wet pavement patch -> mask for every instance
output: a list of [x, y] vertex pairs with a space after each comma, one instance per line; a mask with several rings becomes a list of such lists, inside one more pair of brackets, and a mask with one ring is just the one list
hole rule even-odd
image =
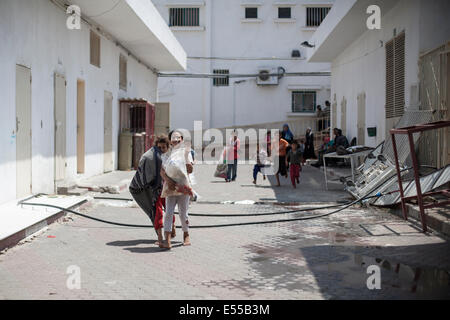
[[[414, 248], [402, 247], [392, 248], [376, 246], [370, 247], [327, 245], [318, 245], [298, 248], [294, 251], [289, 246], [279, 247], [259, 247], [255, 246], [247, 247], [252, 254], [247, 258], [254, 273], [251, 277], [237, 281], [238, 285], [241, 289], [267, 289], [268, 285], [275, 290], [284, 289], [300, 291], [320, 292], [325, 299], [450, 299], [450, 270], [423, 265], [417, 265], [401, 262], [401, 259], [410, 255], [396, 255], [397, 251], [407, 251], [414, 252]], [[380, 289], [373, 288], [369, 289], [368, 283], [374, 267], [379, 270], [380, 280]], [[263, 283], [258, 279], [264, 279]]]

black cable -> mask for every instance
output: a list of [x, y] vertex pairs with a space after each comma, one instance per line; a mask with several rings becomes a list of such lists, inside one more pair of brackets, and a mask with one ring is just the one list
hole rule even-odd
[[[364, 197], [351, 202], [339, 209], [325, 214], [304, 217], [288, 219], [270, 220], [266, 221], [248, 222], [229, 224], [210, 225], [192, 226], [188, 227], [193, 229], [208, 228], [228, 227], [235, 226], [254, 225], [287, 222], [307, 220], [325, 217], [339, 212], [359, 202], [369, 198], [385, 196], [380, 194], [376, 194], [378, 195], [368, 197]], [[103, 223], [125, 227], [144, 228], [153, 228], [153, 225], [141, 225], [127, 224], [109, 221], [89, 216], [73, 210], [49, 204], [33, 203], [20, 202], [21, 205], [40, 206], [44, 207], [48, 207], [58, 209], [62, 211], [69, 212], [82, 217]], [[399, 192], [398, 191], [394, 191], [389, 193]], [[177, 226], [177, 228], [181, 228], [181, 226]]]
[[[320, 210], [341, 207], [351, 202], [347, 202], [341, 204], [333, 205], [318, 207], [299, 209], [274, 212], [261, 213], [249, 214], [209, 214], [193, 213], [189, 213], [190, 216], [194, 216], [215, 217], [232, 217], [255, 216], [264, 216], [271, 215], [286, 214], [300, 212], [315, 210]], [[133, 199], [122, 198], [102, 197], [94, 197], [94, 199], [110, 200], [129, 201], [133, 201]]]

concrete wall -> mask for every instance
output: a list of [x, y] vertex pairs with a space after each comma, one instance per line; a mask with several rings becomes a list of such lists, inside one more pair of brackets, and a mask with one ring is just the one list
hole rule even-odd
[[393, 38], [395, 28], [397, 35], [404, 30], [406, 35], [405, 52], [405, 103], [407, 108], [417, 108], [417, 101], [411, 98], [411, 89], [419, 83], [418, 72], [418, 61], [420, 53], [434, 48], [448, 41], [450, 37], [448, 17], [449, 3], [444, 0], [423, 1], [419, 0], [403, 0], [387, 13], [382, 13], [382, 30], [368, 30], [332, 61], [332, 77], [331, 81], [332, 91], [332, 100], [336, 94], [338, 109], [337, 124], [338, 128], [341, 123], [341, 101], [344, 96], [347, 101], [347, 135], [350, 140], [357, 135], [357, 95], [366, 92], [366, 123], [367, 127], [377, 126], [377, 137], [368, 137], [366, 132], [365, 145], [375, 146], [385, 139], [386, 131], [394, 125], [399, 118], [386, 120], [385, 115], [385, 43]]
[[0, 5], [0, 92], [1, 102], [0, 133], [0, 176], [3, 181], [0, 185], [0, 203], [15, 199], [16, 159], [16, 144], [12, 133], [15, 129], [15, 68], [17, 63], [32, 69], [32, 191], [49, 193], [54, 191], [54, 103], [53, 74], [57, 72], [65, 75], [67, 82], [66, 114], [67, 118], [67, 161], [66, 176], [69, 181], [77, 178], [76, 139], [76, 113], [77, 79], [85, 80], [86, 86], [86, 142], [85, 177], [103, 173], [103, 116], [104, 90], [110, 91], [113, 95], [113, 149], [116, 169], [118, 156], [118, 99], [122, 97], [141, 97], [152, 101], [156, 101], [157, 79], [153, 73], [130, 57], [128, 59], [128, 87], [127, 92], [119, 90], [119, 54], [124, 52], [111, 41], [102, 36], [101, 43], [101, 69], [89, 64], [89, 27], [84, 23], [81, 30], [67, 30], [66, 25], [66, 14], [48, 0], [1, 0]]
[[[276, 1], [255, 1], [261, 4], [258, 8], [258, 17], [261, 22], [242, 22], [245, 15], [245, 7], [242, 0], [217, 1], [206, 0], [200, 8], [200, 24], [202, 28], [193, 28], [185, 30], [171, 28], [189, 56], [187, 72], [198, 73], [212, 73], [214, 69], [229, 69], [231, 73], [258, 73], [258, 68], [268, 66], [276, 68], [282, 66], [288, 72], [329, 71], [329, 63], [308, 64], [305, 59], [291, 59], [291, 52], [295, 49], [299, 49], [304, 57], [305, 50], [299, 44], [309, 39], [315, 30], [304, 30], [306, 22], [306, 8], [303, 3], [310, 4], [314, 1], [295, 1], [296, 5], [292, 7], [292, 17], [296, 21], [286, 22], [275, 22], [278, 12]], [[287, 87], [304, 88], [312, 87], [317, 88], [317, 103], [321, 105], [330, 98], [330, 77], [286, 77], [281, 79], [278, 86], [257, 86], [255, 78], [248, 79], [243, 83], [235, 85], [235, 92], [233, 93], [233, 81], [242, 79], [230, 79], [230, 87], [212, 87], [212, 79], [161, 78], [159, 82], [159, 102], [171, 102], [171, 128], [179, 127], [193, 130], [193, 120], [202, 120], [205, 128], [215, 127], [220, 128], [233, 126], [233, 102], [236, 109], [236, 126], [242, 126], [291, 120], [302, 115], [291, 116], [291, 92]], [[209, 60], [191, 59], [194, 57], [234, 57], [244, 58], [278, 57], [278, 60]], [[169, 22], [169, 8], [166, 1], [154, 0], [155, 5], [165, 20]], [[197, 1], [180, 0], [176, 3], [192, 4]], [[320, 4], [326, 1], [315, 1]]]

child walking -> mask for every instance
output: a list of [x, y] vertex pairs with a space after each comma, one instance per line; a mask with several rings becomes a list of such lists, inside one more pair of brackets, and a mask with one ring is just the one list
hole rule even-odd
[[305, 151], [305, 140], [303, 139], [300, 140], [299, 148], [298, 148], [299, 150], [302, 154], [302, 165], [305, 165], [305, 157], [304, 159], [303, 155]]
[[287, 167], [290, 163], [290, 176], [293, 187], [296, 188], [296, 183], [299, 184], [300, 171], [302, 170], [301, 163], [302, 163], [303, 153], [300, 151], [299, 146], [297, 141], [294, 141], [291, 146], [292, 147], [288, 154], [287, 153], [286, 161], [286, 165]]
[[258, 143], [257, 145], [256, 162], [258, 162], [254, 165], [253, 172], [253, 184], [255, 184], [256, 186], [257, 180], [257, 176], [260, 171], [263, 175], [263, 180], [266, 180], [266, 176], [264, 172], [262, 172], [262, 168], [266, 167], [267, 163], [267, 154], [264, 149], [260, 149], [260, 147]]

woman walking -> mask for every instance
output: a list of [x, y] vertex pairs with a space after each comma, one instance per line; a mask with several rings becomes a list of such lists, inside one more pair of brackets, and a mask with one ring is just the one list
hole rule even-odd
[[[187, 246], [191, 245], [189, 231], [188, 211], [190, 198], [193, 194], [189, 186], [178, 186], [175, 181], [167, 175], [163, 167], [161, 170], [161, 175], [168, 187], [170, 195], [166, 196], [166, 215], [164, 221], [164, 228], [166, 240], [160, 247], [168, 249], [171, 249], [171, 243], [173, 224], [174, 210], [177, 205], [184, 236], [183, 246]], [[190, 150], [185, 150], [182, 134], [177, 131], [173, 131], [168, 135], [171, 143], [171, 152], [183, 152], [186, 160], [183, 164], [185, 163], [187, 173], [189, 174], [193, 172], [193, 159]]]
[[[169, 147], [169, 139], [164, 135], [156, 137], [155, 145], [141, 157], [137, 171], [129, 186], [130, 193], [137, 203], [149, 217], [152, 222], [158, 238], [158, 242], [156, 244], [160, 246], [163, 242], [162, 232], [163, 224], [163, 208], [165, 205], [165, 199], [161, 198], [162, 186], [162, 179], [160, 173], [162, 162], [161, 156], [167, 152]], [[172, 228], [172, 236], [175, 236], [175, 228]]]

